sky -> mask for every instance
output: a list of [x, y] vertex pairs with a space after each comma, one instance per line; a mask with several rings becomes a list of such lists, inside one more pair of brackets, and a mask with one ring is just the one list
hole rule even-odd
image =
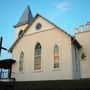
[[[17, 23], [21, 16], [27, 5], [29, 5], [33, 15], [34, 16], [38, 13], [55, 24], [56, 25], [63, 29], [65, 31], [72, 35], [74, 35], [74, 33], [73, 29], [90, 21], [90, 0], [0, 0], [0, 38], [2, 35], [3, 39], [3, 47], [7, 48], [8, 49], [9, 49], [11, 45], [12, 45], [14, 41], [14, 37], [15, 29], [13, 26]], [[7, 52], [3, 50], [2, 49], [2, 54], [0, 58], [2, 59], [11, 58], [12, 54]]]

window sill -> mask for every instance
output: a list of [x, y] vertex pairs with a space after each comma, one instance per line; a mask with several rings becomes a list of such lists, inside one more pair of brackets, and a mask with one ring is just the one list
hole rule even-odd
[[33, 73], [42, 72], [44, 71], [41, 69], [39, 70], [33, 70]]
[[22, 74], [24, 73], [24, 71], [20, 71], [17, 73]]
[[59, 68], [55, 68], [54, 70], [54, 67], [52, 71], [61, 71], [63, 69]]

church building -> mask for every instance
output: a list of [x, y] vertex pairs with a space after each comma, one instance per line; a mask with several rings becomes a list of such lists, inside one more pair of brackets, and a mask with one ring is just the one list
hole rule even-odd
[[36, 14], [34, 18], [29, 7], [30, 6], [27, 6], [20, 19], [16, 25], [14, 25], [15, 31], [15, 40], [9, 50], [12, 54], [12, 59], [16, 60], [16, 62], [14, 65], [13, 63], [11, 77], [16, 79], [16, 81], [37, 81], [56, 80], [72, 80], [90, 78], [90, 41], [89, 43], [90, 35], [90, 22], [84, 25], [81, 25], [78, 30], [78, 28], [75, 29], [75, 36], [72, 36], [62, 29], [54, 24], [50, 21], [45, 18], [39, 14]]

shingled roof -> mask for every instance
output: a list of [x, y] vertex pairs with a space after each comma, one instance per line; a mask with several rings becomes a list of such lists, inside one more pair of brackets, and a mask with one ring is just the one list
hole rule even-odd
[[33, 19], [33, 18], [29, 5], [27, 5], [27, 6], [23, 13], [21, 17], [16, 25], [14, 25], [15, 28], [22, 25], [31, 23]]

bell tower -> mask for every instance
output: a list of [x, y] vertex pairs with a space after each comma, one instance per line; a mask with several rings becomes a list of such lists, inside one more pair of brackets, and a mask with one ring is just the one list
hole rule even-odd
[[27, 26], [29, 24], [32, 22], [33, 18], [29, 5], [27, 5], [27, 6], [23, 13], [21, 17], [16, 25], [14, 25], [15, 30], [16, 28], [15, 33], [15, 40], [19, 37]]

